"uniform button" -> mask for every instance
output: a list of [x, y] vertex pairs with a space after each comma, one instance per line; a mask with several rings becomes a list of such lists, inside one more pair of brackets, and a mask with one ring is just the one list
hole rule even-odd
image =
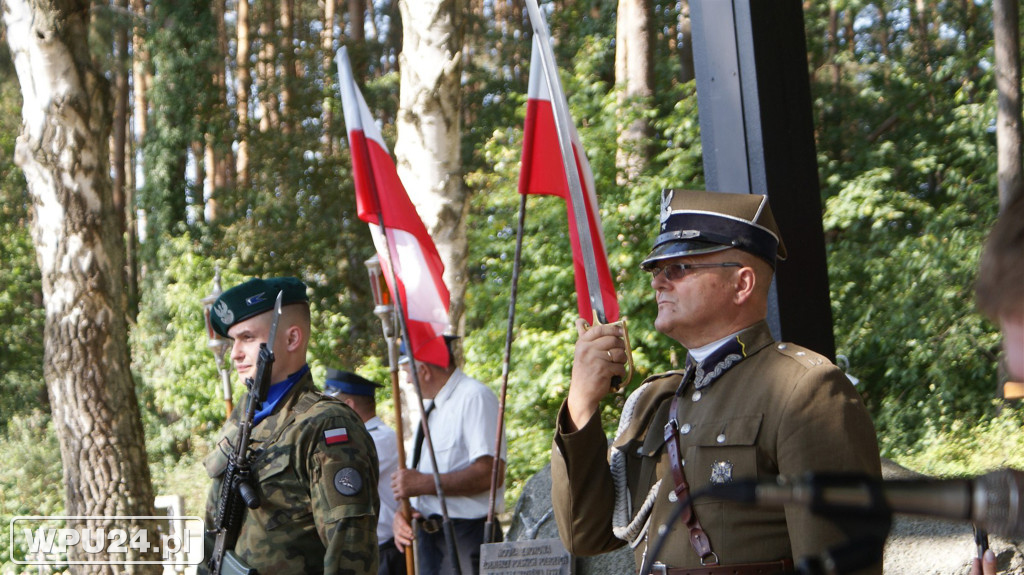
[[702, 395], [702, 393], [699, 389], [692, 394], [692, 400], [693, 402], [697, 402], [701, 399]]
[[784, 343], [782, 343], [777, 346], [777, 349], [781, 350], [785, 350], [787, 347], [788, 346]]
[[797, 351], [795, 355], [799, 356], [803, 356], [807, 354], [806, 353], [802, 351], [799, 351], [798, 353]]
[[723, 443], [726, 441], [726, 437], [724, 433], [723, 434], [719, 434], [715, 440], [719, 443]]
[[691, 425], [688, 423], [684, 423], [680, 428], [680, 433], [684, 435], [688, 434], [691, 430]]

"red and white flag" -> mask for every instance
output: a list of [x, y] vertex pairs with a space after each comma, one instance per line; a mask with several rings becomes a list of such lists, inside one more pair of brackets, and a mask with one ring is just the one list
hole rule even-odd
[[[438, 252], [398, 176], [394, 162], [364, 99], [354, 80], [346, 49], [342, 47], [336, 56], [342, 101], [352, 160], [358, 217], [369, 225], [388, 288], [392, 295], [399, 294], [404, 309], [410, 347], [416, 360], [447, 367], [449, 361], [448, 350], [443, 335], [449, 326], [448, 313], [451, 295], [443, 280], [444, 267]], [[394, 265], [398, 286], [393, 285], [390, 264]]]
[[[568, 181], [562, 159], [552, 107], [551, 94], [546, 83], [544, 67], [535, 36], [531, 61], [519, 188], [520, 194], [540, 194], [560, 196], [565, 200], [568, 217], [568, 226], [575, 268], [575, 282], [580, 317], [590, 323], [594, 319], [588, 291], [576, 220], [571, 204]], [[589, 231], [594, 249], [600, 287], [607, 321], [612, 323], [620, 318], [617, 297], [608, 264], [592, 172], [574, 124], [570, 120], [569, 125], [576, 165], [583, 191]], [[557, 70], [549, 70], [553, 78], [557, 78]]]
[[348, 442], [348, 437], [347, 428], [334, 428], [324, 432], [325, 445], [333, 445]]

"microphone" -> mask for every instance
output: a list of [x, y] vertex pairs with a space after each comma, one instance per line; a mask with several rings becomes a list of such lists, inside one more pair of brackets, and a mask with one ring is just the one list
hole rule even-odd
[[947, 479], [883, 480], [861, 474], [811, 473], [799, 479], [787, 480], [781, 477], [775, 482], [740, 481], [724, 485], [713, 486], [708, 492], [709, 496], [749, 503], [764, 507], [781, 507], [788, 504], [806, 505], [817, 514], [865, 514], [902, 513], [973, 522], [979, 528], [1004, 537], [1024, 537], [1024, 472], [1010, 469], [1002, 469], [971, 478]]

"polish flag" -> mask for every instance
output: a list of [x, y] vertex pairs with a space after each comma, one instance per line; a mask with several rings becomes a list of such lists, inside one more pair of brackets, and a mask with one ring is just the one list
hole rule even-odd
[[[392, 295], [399, 294], [403, 308], [410, 346], [415, 360], [446, 367], [449, 362], [448, 350], [443, 335], [449, 326], [448, 314], [450, 294], [442, 278], [444, 267], [438, 252], [397, 174], [395, 164], [364, 99], [354, 81], [346, 49], [342, 47], [336, 55], [342, 101], [352, 160], [358, 217], [368, 223], [388, 288]], [[398, 285], [393, 285], [392, 264]]]
[[341, 443], [346, 443], [348, 440], [347, 428], [337, 428], [324, 431], [324, 438], [326, 445], [333, 445]]
[[[519, 188], [520, 194], [540, 194], [560, 196], [566, 201], [568, 226], [575, 268], [575, 283], [580, 317], [590, 323], [594, 319], [588, 290], [574, 211], [571, 205], [568, 181], [563, 164], [552, 108], [552, 97], [546, 82], [543, 60], [540, 56], [539, 40], [535, 34], [531, 62]], [[576, 166], [583, 191], [589, 231], [594, 249], [599, 281], [607, 322], [619, 320], [619, 306], [607, 259], [592, 172], [574, 124], [570, 119], [569, 125]], [[557, 70], [551, 70], [552, 78], [558, 79]]]

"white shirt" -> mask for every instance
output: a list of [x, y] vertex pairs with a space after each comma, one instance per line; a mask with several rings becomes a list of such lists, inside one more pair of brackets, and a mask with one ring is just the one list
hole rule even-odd
[[[494, 392], [484, 384], [456, 369], [432, 402], [436, 405], [428, 417], [428, 425], [438, 468], [442, 474], [459, 470], [467, 467], [478, 458], [485, 456], [494, 456], [498, 413], [498, 400]], [[470, 496], [445, 496], [449, 518], [476, 519], [487, 517], [490, 496], [488, 489]], [[438, 497], [433, 495], [425, 495], [414, 498], [413, 505], [425, 516], [442, 513]], [[433, 473], [433, 467], [425, 441], [417, 470], [429, 474]], [[503, 511], [504, 489], [502, 484], [495, 495], [495, 512]], [[503, 433], [500, 459], [506, 459], [506, 440]], [[414, 454], [410, 451], [408, 455], [410, 464]]]
[[374, 416], [364, 423], [374, 442], [379, 460], [379, 475], [378, 488], [380, 503], [380, 509], [377, 527], [377, 533], [378, 543], [382, 544], [393, 538], [392, 526], [395, 514], [398, 508], [398, 503], [391, 488], [391, 476], [398, 468], [397, 434], [378, 417]]

